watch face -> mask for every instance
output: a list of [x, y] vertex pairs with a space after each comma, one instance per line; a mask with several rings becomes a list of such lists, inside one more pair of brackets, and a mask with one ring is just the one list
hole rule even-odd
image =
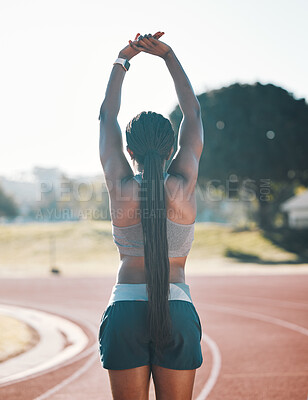
[[127, 71], [129, 69], [130, 65], [131, 64], [127, 61], [129, 60], [125, 60], [125, 64], [124, 65]]

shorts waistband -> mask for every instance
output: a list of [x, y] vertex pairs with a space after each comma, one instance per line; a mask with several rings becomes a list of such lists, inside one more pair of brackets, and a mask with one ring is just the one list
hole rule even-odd
[[[148, 301], [148, 297], [146, 289], [146, 284], [142, 283], [143, 284], [115, 284], [112, 289], [111, 295], [109, 301], [108, 306], [113, 303], [117, 301], [131, 300], [144, 301]], [[189, 302], [193, 303], [192, 302], [189, 285], [182, 283], [169, 283], [170, 291], [168, 300], [180, 300]]]

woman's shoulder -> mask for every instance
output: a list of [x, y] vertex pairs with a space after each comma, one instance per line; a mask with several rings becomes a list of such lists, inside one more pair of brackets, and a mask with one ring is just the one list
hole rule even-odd
[[[180, 175], [174, 175], [166, 172], [164, 174], [165, 196], [166, 203], [167, 217], [173, 222], [181, 224], [190, 224], [194, 222], [196, 215], [196, 202], [194, 196], [189, 194], [185, 191], [185, 183]], [[139, 173], [133, 176], [130, 176], [126, 179], [122, 181], [121, 193], [118, 193], [116, 197], [111, 196], [111, 208], [114, 212], [113, 218], [115, 225], [123, 226], [135, 224], [140, 222], [140, 193], [142, 178], [142, 173]], [[121, 211], [121, 215], [117, 215], [119, 210]]]
[[[166, 172], [163, 173], [166, 197], [168, 199], [172, 202], [178, 202], [183, 203], [190, 201], [190, 197], [194, 197], [194, 190], [192, 190], [190, 186], [188, 187], [187, 183], [184, 177], [179, 174], [173, 174]], [[126, 178], [122, 180], [121, 191], [122, 197], [126, 199], [126, 200], [131, 199], [138, 200], [139, 196], [140, 189], [143, 177], [141, 172], [135, 175], [131, 175]]]

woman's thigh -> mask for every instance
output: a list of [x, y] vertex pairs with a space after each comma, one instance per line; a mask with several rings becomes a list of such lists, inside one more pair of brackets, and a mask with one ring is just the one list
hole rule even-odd
[[169, 369], [155, 365], [151, 366], [156, 395], [156, 400], [192, 400], [192, 395], [194, 382], [196, 370], [177, 370]]
[[112, 393], [114, 400], [147, 400], [149, 393], [149, 387], [151, 372], [150, 365], [140, 367], [122, 370], [108, 370]]

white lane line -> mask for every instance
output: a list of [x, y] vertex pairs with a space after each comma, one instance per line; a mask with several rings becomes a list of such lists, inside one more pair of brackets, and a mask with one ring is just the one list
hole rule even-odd
[[254, 296], [238, 295], [225, 295], [225, 296], [233, 298], [247, 299], [251, 299], [256, 300], [261, 303], [265, 303], [266, 305], [271, 304], [275, 305], [278, 307], [286, 308], [303, 309], [308, 309], [308, 304], [306, 303], [301, 303], [290, 301], [274, 299]]
[[97, 351], [97, 345], [95, 344], [78, 355], [72, 359], [69, 359], [63, 363], [56, 365], [51, 368], [47, 370], [43, 370], [25, 377], [17, 379], [11, 382], [3, 383], [5, 384], [0, 385], [0, 388], [10, 385], [18, 383], [28, 379], [33, 379], [45, 374], [50, 373], [56, 370], [67, 366], [83, 359], [89, 356], [93, 353]]
[[264, 314], [239, 309], [231, 307], [224, 306], [211, 304], [202, 304], [200, 307], [202, 308], [211, 309], [222, 312], [225, 312], [231, 314], [259, 320], [273, 324], [278, 325], [304, 335], [308, 337], [308, 329], [293, 323], [274, 317], [269, 316]]
[[201, 391], [196, 400], [205, 400], [208, 396], [216, 383], [217, 380], [220, 372], [221, 366], [221, 354], [218, 346], [215, 341], [203, 332], [202, 335], [202, 340], [206, 343], [207, 343], [211, 351], [213, 357], [213, 361], [211, 370], [210, 375], [204, 386]]
[[[74, 363], [88, 356], [93, 352], [97, 352], [97, 345], [98, 347], [97, 340], [93, 345], [82, 352], [75, 357], [67, 360], [60, 364], [55, 365], [47, 370], [42, 370], [28, 376], [22, 377], [13, 381], [5, 383], [0, 385], [1, 388], [5, 386], [11, 385], [28, 379], [32, 379], [51, 372]], [[88, 328], [91, 333], [96, 337], [98, 333], [98, 327], [89, 322], [85, 320], [81, 321], [70, 313], [65, 312], [61, 309], [61, 316], [65, 318], [66, 316], [70, 321], [73, 317], [74, 322], [78, 324], [82, 325]], [[6, 303], [5, 305], [11, 305], [20, 306], [20, 308], [25, 308], [26, 306], [34, 309], [38, 305], [33, 303], [29, 302], [21, 306], [19, 302], [14, 301], [10, 301], [10, 304]], [[48, 307], [44, 309], [44, 312], [53, 314], [57, 314], [58, 311]], [[5, 300], [6, 299], [1, 299], [1, 301], [4, 305]]]
[[83, 374], [91, 367], [94, 362], [98, 360], [98, 354], [95, 354], [80, 368], [67, 378], [55, 386], [39, 396], [34, 399], [35, 400], [43, 400], [54, 394], [60, 390], [68, 384], [72, 382]]
[[[211, 370], [210, 375], [206, 383], [202, 389], [196, 400], [206, 400], [206, 399], [215, 385], [219, 375], [221, 367], [221, 354], [216, 342], [203, 332], [202, 333], [202, 340], [208, 345], [213, 356], [213, 365]], [[89, 359], [87, 363], [70, 376], [46, 392], [35, 398], [34, 400], [44, 400], [46, 399], [60, 390], [68, 384], [72, 382], [88, 370], [96, 360], [99, 361], [98, 353]]]
[[[61, 317], [44, 312], [28, 308], [4, 305], [0, 305], [0, 314], [9, 315], [25, 322], [33, 327], [39, 333], [40, 337], [39, 343], [27, 352], [1, 363], [0, 368], [0, 385], [2, 386], [17, 380], [24, 379], [29, 376], [48, 369], [69, 359], [80, 353], [88, 345], [88, 337], [79, 326]], [[69, 345], [64, 347], [65, 343], [64, 338], [61, 332], [65, 334]]]
[[[202, 390], [196, 400], [205, 400], [214, 386], [219, 375], [220, 370], [221, 366], [221, 354], [217, 345], [209, 336], [202, 332], [202, 340], [207, 343], [212, 353], [213, 359], [213, 365], [210, 374], [210, 376]], [[98, 357], [98, 355], [94, 354], [93, 358], [89, 359], [87, 363], [73, 374], [69, 377], [35, 399], [33, 400], [42, 400], [46, 398], [61, 389], [68, 384], [77, 378], [87, 370]], [[93, 351], [96, 351], [97, 344], [95, 344], [78, 356], [74, 358], [73, 362], [83, 358]], [[47, 371], [46, 372], [50, 372], [56, 369], [71, 364], [68, 360], [66, 363], [56, 366], [55, 366]], [[45, 371], [42, 371], [32, 375], [30, 378], [36, 377], [42, 375]], [[96, 327], [94, 328], [92, 324], [89, 326], [90, 330], [96, 334]], [[26, 376], [23, 380], [22, 378], [15, 380], [18, 382], [26, 379]], [[30, 302], [26, 305], [33, 306]], [[6, 384], [2, 385], [6, 387]], [[54, 312], [53, 310], [49, 312]], [[82, 322], [85, 324], [85, 321]]]
[[[284, 327], [284, 328], [292, 330], [303, 335], [308, 336], [308, 329], [293, 323], [274, 317], [250, 311], [238, 309], [231, 307], [209, 304], [201, 304], [203, 305], [198, 305], [197, 309], [210, 309], [221, 312], [241, 316], [248, 318], [255, 319]], [[210, 376], [202, 390], [196, 400], [205, 400], [214, 386], [218, 378], [221, 366], [221, 355], [219, 349], [217, 345], [213, 340], [203, 333], [202, 338], [209, 346], [213, 355], [213, 365], [211, 371]]]

